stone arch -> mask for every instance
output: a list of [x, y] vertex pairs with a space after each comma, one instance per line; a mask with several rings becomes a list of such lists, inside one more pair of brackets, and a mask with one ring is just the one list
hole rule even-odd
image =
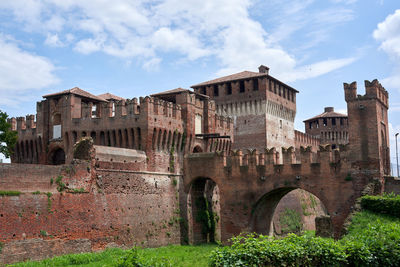
[[49, 154], [49, 163], [53, 165], [58, 165], [65, 164], [65, 152], [63, 148], [59, 147], [55, 147]]
[[324, 196], [303, 188], [295, 187], [281, 187], [270, 191], [261, 196], [253, 207], [252, 214], [250, 229], [251, 232], [255, 232], [261, 234], [267, 235], [271, 233], [272, 229], [272, 222], [275, 211], [278, 204], [285, 195], [292, 191], [296, 189], [302, 189], [312, 194], [318, 198], [322, 203], [329, 214], [328, 206], [326, 205], [327, 201]]
[[191, 183], [187, 200], [188, 220], [189, 230], [189, 242], [192, 244], [208, 243], [212, 242], [221, 241], [220, 209], [220, 193], [218, 185], [213, 179], [206, 177], [198, 177], [191, 182]]
[[90, 133], [90, 137], [93, 139], [93, 143], [96, 144], [97, 144], [96, 139], [97, 139], [96, 136], [97, 138], [96, 133], [97, 132], [93, 131]]
[[193, 150], [193, 153], [199, 153], [203, 152], [203, 149], [198, 145], [196, 145]]

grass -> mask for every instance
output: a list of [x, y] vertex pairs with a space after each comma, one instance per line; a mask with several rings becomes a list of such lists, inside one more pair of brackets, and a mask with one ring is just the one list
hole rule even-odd
[[20, 191], [0, 191], [0, 196], [18, 196], [22, 193]]
[[[214, 244], [207, 244], [209, 245], [191, 246], [172, 245], [158, 248], [150, 248], [138, 249], [138, 255], [140, 262], [148, 266], [170, 266], [179, 267], [188, 266], [195, 267], [208, 266], [209, 256], [210, 252], [218, 246]], [[102, 266], [106, 267], [117, 266], [119, 259], [127, 254], [129, 250], [114, 248], [98, 253], [86, 253], [65, 255], [44, 260], [37, 262], [25, 262], [11, 265], [11, 266], [22, 267], [39, 267], [62, 266], [82, 266], [89, 267]]]

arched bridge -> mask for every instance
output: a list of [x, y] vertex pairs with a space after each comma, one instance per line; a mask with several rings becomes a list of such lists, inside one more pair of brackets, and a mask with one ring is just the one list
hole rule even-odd
[[231, 237], [242, 232], [254, 232], [268, 234], [275, 208], [283, 196], [292, 190], [299, 188], [307, 191], [318, 197], [322, 202], [330, 215], [333, 228], [333, 234], [337, 238], [341, 235], [344, 221], [350, 213], [357, 198], [361, 196], [363, 190], [373, 181], [381, 182], [381, 175], [379, 169], [379, 163], [367, 165], [349, 161], [348, 153], [343, 146], [341, 153], [337, 150], [333, 151], [328, 147], [321, 147], [317, 154], [313, 154], [307, 149], [302, 149], [296, 158], [294, 148], [283, 149], [283, 164], [277, 164], [275, 149], [266, 150], [261, 152], [256, 150], [236, 151], [231, 151], [229, 156], [218, 153], [198, 153], [189, 155], [185, 159], [185, 170], [184, 189], [188, 196], [189, 240], [193, 243], [205, 241], [204, 231], [199, 223], [195, 199], [204, 195], [208, 189], [205, 181], [209, 181], [218, 188], [218, 204], [219, 213], [218, 223], [215, 227], [222, 241], [226, 241]]

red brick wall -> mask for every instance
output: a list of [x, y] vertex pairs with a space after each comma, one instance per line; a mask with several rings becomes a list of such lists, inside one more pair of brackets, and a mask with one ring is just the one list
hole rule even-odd
[[[178, 189], [180, 177], [161, 173], [153, 173], [130, 170], [93, 170], [91, 165], [85, 161], [75, 165], [58, 166], [7, 164], [0, 164], [0, 190], [19, 190], [23, 193], [19, 196], [0, 196], [0, 241], [5, 244], [0, 259], [3, 263], [28, 259], [37, 259], [65, 253], [82, 252], [80, 246], [73, 246], [70, 242], [85, 243], [85, 251], [102, 249], [111, 244], [130, 247], [136, 244], [143, 246], [156, 246], [180, 243], [181, 237], [179, 222], [179, 199]], [[59, 174], [63, 174], [63, 182], [69, 187], [61, 193], [57, 192], [55, 182], [51, 186], [50, 179], [55, 179]], [[49, 242], [56, 242], [57, 246], [67, 248], [56, 250], [49, 248]], [[37, 249], [30, 250], [23, 249], [30, 241]], [[84, 188], [85, 193], [71, 193], [73, 188], [77, 189]], [[118, 167], [122, 169], [129, 169], [120, 163]], [[45, 192], [53, 192], [49, 199]], [[46, 238], [40, 231], [48, 233]], [[42, 250], [41, 254], [34, 254], [38, 250]], [[41, 194], [31, 194], [39, 190]], [[39, 243], [37, 239], [45, 239]]]

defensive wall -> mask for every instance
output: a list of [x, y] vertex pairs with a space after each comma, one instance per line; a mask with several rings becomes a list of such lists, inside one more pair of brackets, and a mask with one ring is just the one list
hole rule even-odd
[[[366, 95], [357, 95], [356, 83], [344, 84], [345, 97], [348, 109], [349, 131], [349, 143], [333, 150], [330, 145], [323, 145], [315, 152], [311, 146], [300, 146], [298, 153], [294, 147], [271, 147], [261, 150], [230, 150], [232, 138], [225, 140], [218, 135], [234, 132], [232, 119], [225, 119], [215, 115], [215, 104], [204, 99], [200, 102], [193, 93], [179, 91], [175, 99], [177, 103], [182, 96], [187, 106], [181, 106], [181, 122], [172, 120], [180, 113], [168, 107], [161, 112], [157, 103], [164, 103], [150, 97], [142, 98], [140, 114], [149, 114], [142, 129], [139, 118], [117, 109], [115, 115], [121, 125], [114, 124], [112, 117], [101, 117], [101, 110], [99, 115], [77, 118], [77, 129], [62, 125], [62, 138], [52, 139], [51, 127], [41, 133], [35, 132], [42, 123], [34, 122], [30, 116], [28, 122], [22, 118], [11, 121], [18, 131], [23, 133], [19, 145], [19, 155], [37, 155], [38, 160], [43, 159], [47, 162], [55, 147], [65, 147], [68, 143], [68, 164], [54, 166], [27, 164], [0, 164], [0, 190], [8, 192], [14, 190], [22, 192], [16, 196], [6, 195], [0, 197], [0, 240], [4, 245], [0, 257], [2, 263], [31, 259], [38, 259], [59, 254], [86, 251], [93, 251], [111, 246], [157, 246], [184, 242], [195, 243], [217, 240], [225, 242], [234, 235], [247, 231], [268, 234], [276, 205], [285, 194], [297, 188], [308, 191], [320, 199], [330, 215], [333, 233], [336, 238], [340, 237], [345, 220], [352, 210], [356, 199], [366, 192], [376, 194], [385, 191], [385, 177], [388, 173], [389, 153], [387, 112], [388, 106], [387, 93], [378, 81], [366, 82]], [[38, 122], [58, 123], [55, 115], [72, 116], [76, 110], [62, 105], [56, 109], [57, 103], [68, 103], [70, 95], [61, 97], [54, 104], [50, 98], [45, 102], [52, 112], [44, 116], [38, 114]], [[204, 229], [204, 222], [198, 219], [200, 212], [213, 214], [214, 229]], [[31, 135], [42, 140], [42, 150], [31, 149]], [[316, 140], [305, 135], [297, 134], [297, 139], [305, 144], [315, 144]], [[196, 123], [201, 116], [202, 136], [196, 136]], [[92, 136], [73, 145], [74, 130], [78, 137]], [[129, 128], [141, 128], [140, 134], [129, 135]], [[102, 131], [110, 131], [103, 140], [113, 140], [102, 143]], [[124, 115], [126, 119], [125, 125], [120, 121]], [[73, 125], [74, 119], [64, 121]], [[138, 143], [133, 136], [140, 136]], [[169, 98], [169, 94], [160, 97]], [[100, 126], [96, 126], [97, 118]]]
[[0, 164], [0, 191], [20, 191], [20, 196], [0, 196], [0, 241], [3, 246], [0, 256], [0, 263], [10, 263], [29, 259], [36, 260], [62, 254], [94, 251], [114, 246], [130, 247], [134, 245], [147, 246], [156, 246], [181, 243], [181, 226], [179, 200], [179, 185], [182, 181], [182, 174], [178, 173], [146, 171], [146, 153], [133, 150], [95, 146], [96, 151], [89, 160], [76, 159], [70, 164], [56, 166], [25, 164]]

